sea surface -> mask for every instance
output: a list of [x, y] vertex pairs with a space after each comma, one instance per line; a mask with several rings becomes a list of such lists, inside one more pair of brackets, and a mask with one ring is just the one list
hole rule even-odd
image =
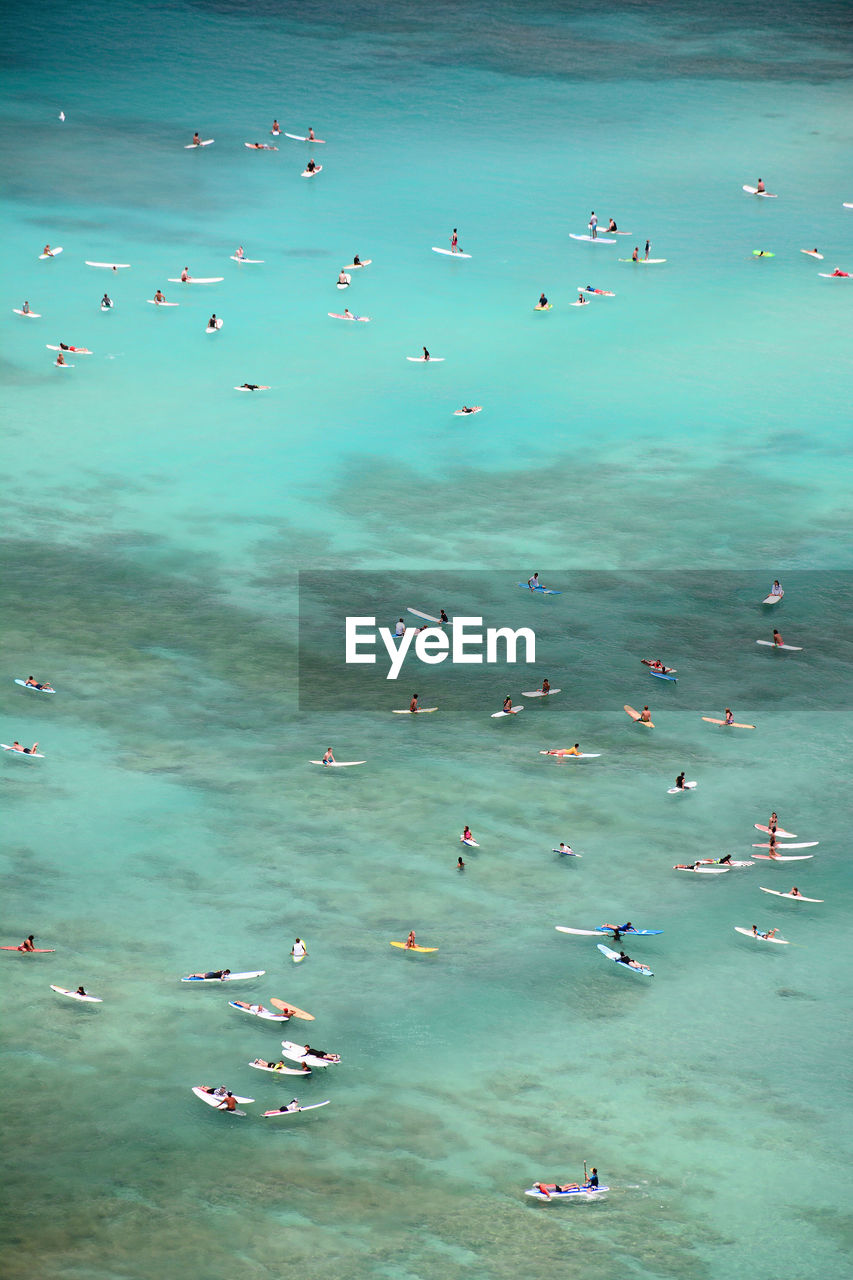
[[[54, 955], [2, 954], [3, 1275], [11, 1280], [271, 1280], [277, 1278], [700, 1280], [840, 1277], [851, 1248], [848, 796], [851, 743], [850, 363], [853, 283], [817, 275], [853, 266], [853, 26], [848, 5], [496, 3], [48, 3], [6, 8], [2, 81], [3, 681], [0, 738], [39, 743], [45, 759], [0, 758], [2, 943], [33, 933]], [[345, 617], [374, 617], [378, 627], [441, 609], [536, 634], [532, 665], [404, 665], [345, 666]], [[670, 868], [703, 857], [749, 858], [772, 809], [815, 857], [690, 878]], [[629, 919], [663, 933], [622, 944], [656, 973], [646, 980], [609, 964], [591, 939], [554, 931]], [[341, 1053], [342, 1063], [301, 1081], [249, 1070], [250, 1059], [275, 1056], [282, 1035]], [[585, 1161], [612, 1191], [596, 1203], [541, 1204], [522, 1195], [531, 1182], [582, 1179]], [[279, 1029], [226, 1006], [275, 995], [317, 1016]], [[189, 1087], [220, 1083], [257, 1100], [240, 1119], [201, 1106]], [[254, 984], [192, 989], [179, 976], [217, 967], [267, 970]], [[592, 210], [627, 231], [616, 246], [581, 243]], [[278, 1121], [259, 1115], [295, 1094], [323, 1110]], [[83, 1006], [50, 992], [50, 983], [93, 991], [104, 1003]], [[790, 946], [755, 943], [733, 929], [778, 927]], [[597, 759], [561, 762], [538, 752], [578, 742]], [[729, 707], [755, 730], [723, 730], [702, 720]], [[372, 262], [340, 293], [334, 281], [355, 254]], [[47, 342], [91, 347], [57, 370]], [[678, 667], [678, 684], [651, 678], [640, 657]], [[168, 283], [183, 269], [224, 280], [208, 287]], [[12, 684], [31, 673], [56, 685], [54, 698]], [[756, 647], [776, 626], [799, 654]], [[391, 950], [413, 927], [430, 956]], [[269, 135], [274, 117], [285, 131], [326, 139], [315, 146]], [[651, 708], [654, 730], [631, 724], [623, 705]], [[522, 697], [545, 677], [562, 692], [550, 701]], [[311, 767], [329, 744], [351, 770]], [[434, 715], [398, 717], [416, 689]], [[689, 795], [666, 794], [681, 770], [700, 785]], [[521, 593], [533, 570], [560, 595]], [[455, 227], [469, 260], [440, 257]], [[616, 294], [570, 308], [587, 283]], [[649, 238], [654, 266], [621, 263]], [[795, 885], [818, 905], [761, 894]], [[507, 693], [525, 713], [493, 720]], [[288, 958], [296, 935], [309, 943], [303, 965]], [[747, 197], [759, 176], [777, 200]], [[760, 605], [778, 577], [783, 603]], [[443, 363], [411, 364], [424, 345]], [[158, 287], [178, 308], [148, 306]], [[345, 306], [371, 324], [333, 320]], [[185, 151], [195, 129], [214, 145]], [[458, 844], [468, 822], [480, 848]], [[39, 320], [12, 314], [26, 298]], [[85, 260], [132, 264], [112, 273]]]

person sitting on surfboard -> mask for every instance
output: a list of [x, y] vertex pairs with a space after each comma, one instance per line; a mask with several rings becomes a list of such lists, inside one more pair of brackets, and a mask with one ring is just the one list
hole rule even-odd
[[773, 634], [773, 642], [774, 646], [778, 647], [783, 646], [783, 639], [778, 631], [779, 630], [774, 629]]
[[511, 695], [507, 695], [504, 700], [503, 705], [503, 711], [506, 713], [512, 713], [512, 700]]
[[329, 747], [324, 754], [322, 761], [323, 765], [330, 765], [335, 763], [333, 752], [331, 747]]
[[405, 945], [407, 949], [411, 949], [416, 946], [415, 931], [411, 930], [407, 938]]
[[409, 710], [413, 713], [418, 710], [418, 703], [419, 695], [416, 691], [412, 697]]
[[181, 282], [189, 282], [190, 278], [188, 267], [185, 266], [182, 271], [180, 277]]
[[359, 255], [355, 254], [353, 258], [353, 266], [358, 267], [361, 265]]
[[583, 292], [579, 292], [578, 300], [578, 305], [587, 305], [589, 300], [583, 296]]
[[431, 358], [428, 350], [424, 345], [423, 350], [424, 354], [422, 359], [427, 363]]
[[310, 173], [314, 172], [316, 168], [315, 162], [312, 157], [306, 166], [306, 171]]
[[607, 230], [609, 232], [615, 232], [618, 230], [617, 226], [615, 222], [611, 217], [609, 220], [609, 224]]
[[534, 590], [538, 588], [540, 584], [539, 581], [539, 575], [537, 571], [527, 580], [527, 585], [530, 590]]
[[31, 952], [35, 951], [34, 942], [34, 935], [29, 935], [17, 948], [18, 951], [25, 952]]
[[541, 309], [546, 309], [548, 305], [548, 300], [544, 292], [542, 292], [537, 306]]
[[218, 328], [218, 322], [216, 313], [213, 313], [209, 319], [207, 327], [210, 328]]
[[113, 305], [112, 301], [107, 293], [105, 293], [102, 299], [100, 304], [102, 308], [110, 309]]
[[312, 127], [309, 127], [307, 138], [307, 140], [313, 141], [316, 140], [314, 132]]
[[28, 301], [24, 300], [21, 310], [25, 315], [30, 313], [30, 307]]
[[395, 626], [395, 636], [398, 637], [405, 635], [406, 627], [403, 619], [401, 616]]
[[730, 708], [726, 708], [725, 711], [724, 725], [731, 725], [734, 723], [733, 718], [733, 713]]
[[307, 954], [307, 948], [304, 942], [297, 936], [289, 954], [295, 959], [300, 959]]
[[78, 986], [76, 993], [77, 995], [84, 996], [87, 994], [83, 986]]
[[674, 784], [676, 789], [685, 789], [685, 773], [681, 772], [677, 777]]
[[45, 244], [43, 251], [43, 255], [49, 257], [55, 256], [50, 248], [49, 244]]
[[762, 178], [758, 178], [756, 186], [756, 194], [764, 193], [765, 189], [765, 186]]
[[640, 722], [647, 723], [651, 723], [651, 714], [648, 706], [644, 706], [643, 710], [639, 718]]
[[274, 119], [271, 130], [271, 134], [280, 134], [280, 129], [279, 122], [275, 119]]
[[542, 684], [540, 691], [544, 696], [550, 693], [550, 681], [546, 678], [544, 678]]
[[201, 143], [200, 134], [196, 131], [193, 136], [192, 145], [199, 146]]
[[784, 594], [780, 584], [779, 580], [774, 580], [773, 584], [771, 588], [770, 594], [775, 596]]
[[473, 840], [472, 832], [466, 823], [460, 840], [464, 841]]

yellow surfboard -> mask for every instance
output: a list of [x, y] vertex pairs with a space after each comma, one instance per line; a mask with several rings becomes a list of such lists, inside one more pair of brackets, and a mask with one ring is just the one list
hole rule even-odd
[[626, 703], [623, 708], [632, 720], [638, 723], [644, 724], [648, 727], [654, 727], [653, 722], [640, 720], [640, 713]]
[[315, 1020], [315, 1017], [309, 1013], [281, 1000], [277, 998], [271, 998], [270, 1003], [282, 1012], [285, 1012], [291, 1015], [304, 1020]]
[[409, 947], [405, 942], [395, 941], [391, 941], [390, 944], [393, 947], [420, 953], [426, 953], [437, 952], [439, 948], [428, 947], [424, 947], [417, 945]]

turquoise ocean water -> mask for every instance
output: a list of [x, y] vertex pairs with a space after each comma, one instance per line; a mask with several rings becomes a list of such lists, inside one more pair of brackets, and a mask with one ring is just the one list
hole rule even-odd
[[[45, 760], [1, 759], [3, 943], [34, 933], [55, 955], [3, 959], [4, 1275], [81, 1280], [334, 1276], [404, 1280], [562, 1275], [590, 1280], [841, 1275], [850, 1246], [847, 793], [850, 747], [849, 360], [853, 285], [816, 274], [853, 266], [849, 9], [700, 5], [205, 4], [92, 3], [9, 7], [0, 106], [3, 149], [4, 653], [0, 737], [41, 742]], [[537, 630], [534, 669], [412, 668], [393, 685], [378, 671], [341, 669], [344, 612], [392, 623], [409, 606]], [[277, 1029], [227, 1009], [226, 999], [276, 995], [317, 1015], [280, 1033], [341, 1052], [343, 1064], [303, 1081], [276, 1080], [245, 1065], [277, 1050]], [[670, 871], [675, 862], [749, 852], [772, 808], [791, 831], [820, 842], [812, 861], [692, 878]], [[554, 932], [619, 918], [665, 931], [626, 948], [656, 970], [648, 983], [607, 964], [591, 941]], [[613, 1189], [606, 1202], [542, 1206], [521, 1195], [533, 1179], [577, 1178], [587, 1160]], [[242, 1121], [205, 1110], [188, 1087], [221, 1082], [258, 1100]], [[268, 970], [253, 986], [192, 990], [178, 976], [219, 965]], [[488, 714], [547, 675], [563, 694], [508, 721]], [[592, 210], [633, 232], [614, 247], [577, 243]], [[273, 121], [328, 141], [254, 153]], [[317, 1116], [262, 1120], [297, 1089], [302, 1102], [333, 1101]], [[730, 736], [701, 721], [728, 706], [758, 729]], [[680, 669], [678, 686], [651, 679], [636, 659], [657, 654]], [[306, 764], [328, 746], [367, 767], [333, 773]], [[90, 1008], [54, 997], [48, 984], [84, 985], [105, 1000]], [[537, 752], [578, 741], [599, 760], [563, 765]], [[732, 929], [779, 926], [790, 947], [757, 946]], [[753, 644], [777, 625], [802, 654], [776, 655]], [[436, 956], [403, 956], [387, 946], [412, 928]], [[536, 569], [562, 596], [528, 597], [514, 585]], [[32, 673], [57, 685], [54, 699], [23, 692], [11, 680]], [[617, 293], [582, 310], [566, 306], [587, 282]], [[334, 279], [356, 252], [373, 263], [339, 293]], [[437, 715], [392, 718], [416, 687]], [[91, 347], [59, 372], [45, 342]], [[821, 905], [793, 904], [758, 892], [796, 884]], [[204, 289], [166, 283], [183, 268], [224, 282]], [[621, 707], [649, 702], [656, 729], [633, 727]], [[659, 267], [619, 264], [649, 237]], [[777, 576], [787, 594], [772, 616], [758, 604]], [[692, 796], [665, 794], [681, 768], [700, 783]], [[455, 226], [470, 261], [438, 257]], [[287, 955], [297, 933], [309, 940], [309, 961], [294, 968]], [[481, 843], [455, 871], [465, 821]], [[761, 176], [777, 201], [749, 199], [740, 188]], [[346, 306], [372, 323], [348, 326], [326, 316]], [[117, 274], [87, 268], [85, 259], [132, 263]], [[561, 860], [549, 851], [563, 838], [585, 856]], [[272, 384], [269, 394], [236, 395], [242, 381]], [[407, 364], [425, 343], [442, 364]], [[147, 306], [159, 286], [180, 309]], [[229, 261], [239, 243], [262, 267]], [[215, 145], [186, 152], [194, 129]], [[12, 314], [26, 297], [40, 320]], [[312, 153], [324, 172], [299, 179]], [[555, 309], [532, 312], [542, 289]]]

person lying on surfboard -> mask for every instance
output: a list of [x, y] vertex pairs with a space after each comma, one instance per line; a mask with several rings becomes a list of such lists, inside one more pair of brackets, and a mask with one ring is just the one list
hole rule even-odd
[[476, 409], [463, 405], [460, 412], [464, 414], [470, 414], [476, 411], [474, 410]]
[[198, 973], [189, 975], [192, 979], [217, 979], [222, 980], [232, 973], [230, 969], [222, 969], [217, 971], [210, 971], [202, 973]]
[[39, 690], [53, 691], [53, 687], [47, 682], [40, 683], [35, 681], [34, 677], [30, 676], [25, 682], [26, 686], [35, 688]]
[[633, 960], [624, 953], [624, 951], [620, 951], [619, 962], [629, 967], [641, 970], [647, 967], [641, 963]]
[[559, 848], [559, 853], [564, 854], [570, 854], [573, 852], [570, 847], [566, 843], [561, 841]]
[[845, 278], [849, 277], [849, 273], [842, 271], [836, 267], [832, 274], [831, 272], [832, 277], [841, 277]]
[[773, 938], [778, 931], [778, 928], [768, 931], [761, 931], [757, 930], [757, 926], [753, 924], [752, 929], [753, 936], [767, 940]]
[[340, 1062], [340, 1055], [313, 1048], [309, 1045], [304, 1045], [304, 1053], [332, 1062]]
[[24, 754], [35, 754], [37, 750], [38, 744], [37, 742], [33, 744], [32, 748], [25, 748], [15, 739], [11, 749]]
[[49, 244], [46, 244], [42, 252], [44, 256], [49, 257], [54, 256]]

